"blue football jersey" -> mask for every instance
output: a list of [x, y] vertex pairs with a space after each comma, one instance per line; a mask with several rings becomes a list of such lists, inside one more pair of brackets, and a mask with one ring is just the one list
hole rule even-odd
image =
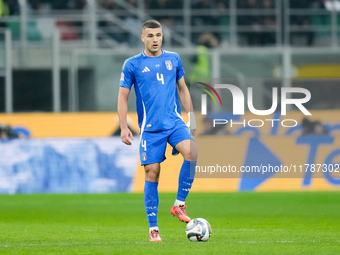
[[126, 60], [123, 66], [121, 75], [120, 86], [131, 89], [133, 84], [136, 93], [138, 121], [141, 132], [146, 131], [158, 131], [167, 130], [173, 128], [177, 121], [183, 121], [181, 116], [177, 90], [177, 80], [181, 79], [185, 73], [180, 57], [177, 53], [162, 50], [162, 54], [157, 57], [149, 57], [143, 52]]

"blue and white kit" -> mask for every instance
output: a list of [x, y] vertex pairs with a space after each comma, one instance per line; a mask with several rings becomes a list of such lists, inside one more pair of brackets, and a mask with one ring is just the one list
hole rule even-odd
[[177, 53], [162, 50], [162, 54], [157, 57], [149, 57], [143, 52], [126, 60], [123, 66], [121, 75], [120, 86], [130, 89], [134, 86], [136, 94], [138, 121], [140, 129], [140, 157], [142, 165], [162, 162], [165, 158], [165, 151], [167, 142], [173, 147], [183, 140], [191, 139], [189, 128], [185, 124], [181, 116], [180, 107], [177, 91], [177, 81], [182, 78], [185, 73], [180, 57]]

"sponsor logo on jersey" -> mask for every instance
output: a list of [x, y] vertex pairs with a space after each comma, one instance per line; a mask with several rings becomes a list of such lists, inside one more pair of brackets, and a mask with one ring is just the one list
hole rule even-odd
[[142, 72], [142, 73], [149, 72], [151, 70], [147, 67], [145, 67]]
[[172, 64], [171, 60], [167, 60], [165, 61], [166, 67], [168, 70], [172, 70], [173, 67]]

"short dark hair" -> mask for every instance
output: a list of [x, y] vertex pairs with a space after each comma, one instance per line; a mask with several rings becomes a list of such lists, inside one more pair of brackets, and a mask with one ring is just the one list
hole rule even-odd
[[148, 20], [144, 22], [142, 26], [142, 30], [146, 29], [147, 28], [160, 28], [162, 27], [160, 23], [158, 21], [154, 20]]

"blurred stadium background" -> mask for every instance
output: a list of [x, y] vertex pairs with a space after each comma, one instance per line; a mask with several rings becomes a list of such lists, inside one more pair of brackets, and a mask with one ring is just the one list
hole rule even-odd
[[[236, 165], [251, 164], [255, 154], [266, 163], [287, 164], [335, 164], [340, 162], [340, 143], [339, 139], [340, 121], [340, 0], [127, 0], [0, 0], [0, 119], [1, 125], [0, 194], [35, 193], [90, 193], [141, 192], [143, 188], [143, 170], [139, 165], [137, 153], [137, 140], [131, 148], [122, 144], [119, 137], [112, 136], [118, 127], [117, 116], [117, 94], [121, 68], [125, 59], [144, 49], [140, 39], [140, 27], [144, 20], [153, 18], [162, 21], [164, 34], [164, 48], [180, 53], [186, 73], [187, 84], [192, 79], [231, 79], [243, 90], [251, 86], [255, 89], [255, 107], [266, 109], [271, 106], [271, 87], [305, 87], [312, 93], [312, 99], [306, 106], [312, 112], [311, 121], [320, 121], [327, 131], [315, 139], [299, 140], [302, 133], [302, 122], [294, 129], [275, 128], [254, 130], [230, 129], [228, 135], [217, 138], [229, 145], [222, 148], [219, 155], [230, 155], [231, 162]], [[303, 173], [299, 178], [250, 178], [243, 176], [236, 178], [199, 178], [195, 183], [193, 191], [340, 190], [339, 174], [334, 172]], [[167, 151], [168, 160], [164, 163], [160, 191], [176, 192], [178, 171], [181, 162], [181, 158], [172, 158]], [[129, 102], [129, 115], [132, 127], [138, 132], [133, 92]], [[302, 121], [301, 113], [292, 108], [288, 115]], [[231, 104], [225, 104], [220, 113], [231, 112]], [[197, 138], [204, 152], [204, 139]], [[258, 148], [263, 148], [260, 155]]]
[[[340, 0], [0, 0], [0, 254], [188, 254], [339, 254], [340, 128]], [[198, 174], [187, 202], [189, 216], [206, 218], [212, 224], [213, 234], [207, 243], [190, 243], [185, 236], [185, 225], [168, 215], [177, 191], [178, 174], [182, 161], [180, 156], [172, 157], [170, 147], [166, 153], [168, 159], [163, 163], [159, 189], [160, 193], [159, 222], [163, 243], [149, 244], [143, 201], [144, 172], [139, 163], [137, 134], [132, 146], [127, 146], [120, 141], [117, 117], [117, 95], [121, 69], [125, 59], [143, 50], [140, 34], [141, 23], [149, 18], [159, 19], [163, 25], [164, 48], [180, 54], [186, 74], [187, 84], [191, 86], [196, 81], [213, 84], [226, 81], [238, 86], [244, 93], [249, 86], [254, 88], [254, 108], [268, 110], [272, 105], [272, 87], [301, 87], [310, 90], [312, 98], [305, 106], [313, 114], [307, 118], [296, 108], [291, 107], [285, 117], [278, 111], [269, 116], [254, 116], [248, 112], [243, 116], [232, 116], [231, 94], [220, 90], [224, 107], [215, 107], [213, 100], [208, 99], [208, 119], [200, 115], [200, 95], [191, 89], [198, 126], [197, 140], [199, 151], [198, 165], [258, 166], [262, 165], [303, 167], [303, 171], [291, 175], [286, 173]], [[293, 119], [299, 121], [296, 127], [284, 127], [277, 122], [272, 126], [267, 124], [262, 127], [225, 126], [211, 130], [211, 116], [241, 122], [251, 119]], [[129, 104], [129, 125], [138, 133], [134, 93], [131, 93]], [[324, 164], [327, 168], [320, 171], [318, 164]], [[305, 172], [305, 164], [309, 164], [309, 170]]]

